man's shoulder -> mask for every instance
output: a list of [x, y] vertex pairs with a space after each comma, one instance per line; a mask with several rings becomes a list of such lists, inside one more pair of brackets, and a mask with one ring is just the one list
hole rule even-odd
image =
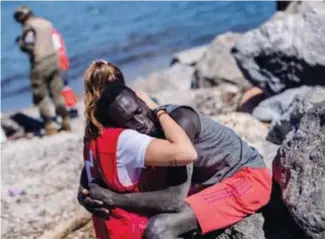
[[191, 107], [186, 105], [181, 105], [165, 104], [167, 105], [163, 105], [165, 106], [168, 113], [171, 113], [176, 110], [185, 111], [191, 111], [197, 113], [195, 114], [199, 114]]
[[33, 26], [33, 27], [37, 24], [41, 24], [52, 28], [53, 26], [53, 25], [48, 19], [41, 17], [34, 17], [32, 18], [27, 20], [25, 24], [25, 27], [29, 27]]

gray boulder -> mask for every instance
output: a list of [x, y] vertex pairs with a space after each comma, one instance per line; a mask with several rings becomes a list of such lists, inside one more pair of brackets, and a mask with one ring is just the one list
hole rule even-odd
[[201, 88], [215, 86], [226, 82], [235, 84], [242, 87], [248, 87], [249, 83], [244, 79], [241, 72], [236, 64], [235, 60], [231, 54], [231, 49], [239, 38], [241, 34], [229, 32], [218, 36], [211, 42], [201, 60], [197, 62], [196, 66], [195, 77], [191, 87], [196, 88]]
[[264, 100], [253, 110], [252, 115], [259, 120], [265, 122], [269, 123], [271, 122], [278, 121], [281, 117], [287, 110], [297, 96], [299, 96], [304, 97], [306, 94], [314, 89], [314, 87], [303, 86], [301, 87], [286, 90], [283, 92], [277, 95], [268, 98]]
[[325, 85], [325, 80], [324, 76], [325, 72], [325, 2], [303, 2], [297, 14], [286, 14], [280, 18], [274, 17], [269, 21], [257, 29], [248, 32], [241, 37], [234, 48], [232, 54], [245, 77], [254, 85], [264, 89], [268, 94], [273, 95], [277, 94], [289, 88], [298, 87], [302, 85]]
[[[267, 136], [267, 140], [276, 144], [281, 144], [287, 134], [298, 125], [303, 115], [317, 103], [325, 100], [325, 87], [300, 87], [306, 89], [300, 93], [302, 94], [297, 94], [285, 111], [283, 112], [281, 116], [273, 119], [272, 124]], [[283, 102], [287, 102], [286, 101], [285, 97], [282, 97]]]
[[274, 179], [279, 183], [282, 193], [283, 200], [293, 218], [304, 232], [313, 239], [325, 239], [325, 101], [317, 104], [303, 116], [298, 126], [288, 134], [285, 140], [282, 144], [280, 148], [273, 164], [273, 171]]

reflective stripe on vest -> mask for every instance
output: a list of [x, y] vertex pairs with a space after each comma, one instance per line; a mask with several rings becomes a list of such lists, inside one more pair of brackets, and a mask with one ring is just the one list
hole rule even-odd
[[57, 52], [59, 56], [59, 61], [60, 69], [64, 71], [67, 71], [69, 67], [69, 60], [66, 51], [66, 47], [64, 41], [62, 37], [57, 31], [55, 28], [52, 28], [52, 39], [54, 47]]

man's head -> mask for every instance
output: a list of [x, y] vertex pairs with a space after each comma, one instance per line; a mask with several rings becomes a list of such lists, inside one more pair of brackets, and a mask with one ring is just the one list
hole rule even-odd
[[33, 16], [33, 14], [32, 10], [25, 6], [20, 6], [22, 7], [17, 8], [15, 11], [13, 16], [14, 18], [18, 23], [23, 24], [32, 16]]
[[112, 81], [111, 84], [107, 85], [100, 98], [97, 104], [97, 110], [96, 115], [100, 123], [105, 126], [127, 128], [136, 130], [141, 133], [153, 135], [158, 132], [157, 121], [155, 118], [153, 113], [142, 100], [138, 98], [136, 94], [131, 89], [117, 81]]

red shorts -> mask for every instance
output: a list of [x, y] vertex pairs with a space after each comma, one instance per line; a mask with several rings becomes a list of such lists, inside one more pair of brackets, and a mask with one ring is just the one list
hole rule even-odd
[[203, 234], [227, 227], [239, 221], [245, 217], [252, 214], [263, 206], [267, 204], [270, 198], [272, 184], [271, 179], [271, 175], [268, 169], [264, 168], [251, 168], [245, 167], [236, 173], [231, 177], [225, 179], [219, 183], [211, 186], [193, 195], [189, 196], [186, 200], [192, 208], [197, 218]]

